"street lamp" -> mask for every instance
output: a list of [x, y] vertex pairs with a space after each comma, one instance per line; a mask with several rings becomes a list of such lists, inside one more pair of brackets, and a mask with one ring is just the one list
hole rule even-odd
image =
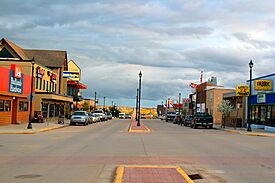
[[139, 93], [139, 89], [137, 88], [136, 101], [136, 121], [138, 121], [138, 99]]
[[33, 90], [33, 80], [34, 66], [35, 62], [34, 60], [34, 56], [31, 62], [32, 67], [31, 78], [31, 86], [30, 101], [30, 109], [29, 118], [29, 122], [27, 128], [28, 129], [32, 129], [32, 123], [31, 125], [32, 115], [32, 107], [33, 93], [32, 94]]
[[251, 126], [251, 114], [250, 116], [251, 110], [251, 98], [252, 82], [252, 69], [254, 64], [253, 64], [252, 60], [250, 60], [249, 65], [250, 70], [250, 74], [249, 87], [250, 85], [249, 91], [248, 106], [248, 124], [247, 131], [250, 132], [252, 131]]
[[96, 110], [96, 102], [97, 104], [96, 99], [96, 91], [95, 93], [94, 106], [94, 110]]
[[138, 105], [139, 110], [138, 108], [139, 112], [138, 113], [138, 119], [137, 126], [140, 126], [140, 116], [141, 118], [140, 113], [140, 109], [141, 95], [141, 80], [142, 74], [140, 70], [139, 77], [139, 92], [138, 103], [139, 107]]

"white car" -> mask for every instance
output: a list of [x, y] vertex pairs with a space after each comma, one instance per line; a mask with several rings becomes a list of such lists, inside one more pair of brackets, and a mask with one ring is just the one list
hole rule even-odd
[[89, 116], [87, 112], [85, 111], [76, 111], [72, 114], [70, 122], [70, 125], [83, 124], [85, 126], [89, 124]]
[[103, 110], [97, 109], [99, 110], [95, 110], [94, 113], [95, 114], [99, 114], [100, 116], [100, 120], [102, 121], [106, 121], [106, 116]]

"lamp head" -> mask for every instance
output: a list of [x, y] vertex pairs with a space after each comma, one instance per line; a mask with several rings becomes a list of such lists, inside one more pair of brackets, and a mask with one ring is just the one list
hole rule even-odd
[[31, 62], [33, 66], [35, 64], [34, 57], [33, 57]]
[[253, 64], [252, 60], [250, 60], [249, 65], [250, 68], [252, 68], [254, 64]]
[[139, 76], [141, 79], [142, 75], [141, 71], [140, 70]]

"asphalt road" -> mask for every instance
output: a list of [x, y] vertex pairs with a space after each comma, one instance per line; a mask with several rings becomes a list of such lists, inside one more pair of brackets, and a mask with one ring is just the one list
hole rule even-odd
[[6, 183], [13, 182], [27, 183], [34, 182], [44, 183], [48, 182], [69, 183], [111, 183], [114, 179], [116, 166], [123, 164], [160, 165], [180, 165], [189, 174], [199, 174], [202, 178], [193, 181], [198, 182], [228, 182], [237, 183], [241, 182], [254, 183], [258, 182], [273, 183], [275, 179], [275, 138], [265, 137], [249, 136], [226, 132], [213, 129], [192, 129], [188, 127], [184, 127], [158, 120], [143, 120], [144, 124], [149, 127], [152, 131], [151, 133], [128, 133], [128, 128], [131, 120], [111, 120], [111, 121], [93, 124], [88, 126], [72, 126], [52, 131], [29, 135], [0, 135], [0, 182]]

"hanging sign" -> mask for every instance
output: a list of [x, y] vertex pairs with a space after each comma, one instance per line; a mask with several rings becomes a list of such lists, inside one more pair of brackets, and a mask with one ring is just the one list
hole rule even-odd
[[236, 90], [236, 96], [249, 96], [249, 91], [250, 93], [249, 86], [243, 85], [242, 85], [237, 85]]

